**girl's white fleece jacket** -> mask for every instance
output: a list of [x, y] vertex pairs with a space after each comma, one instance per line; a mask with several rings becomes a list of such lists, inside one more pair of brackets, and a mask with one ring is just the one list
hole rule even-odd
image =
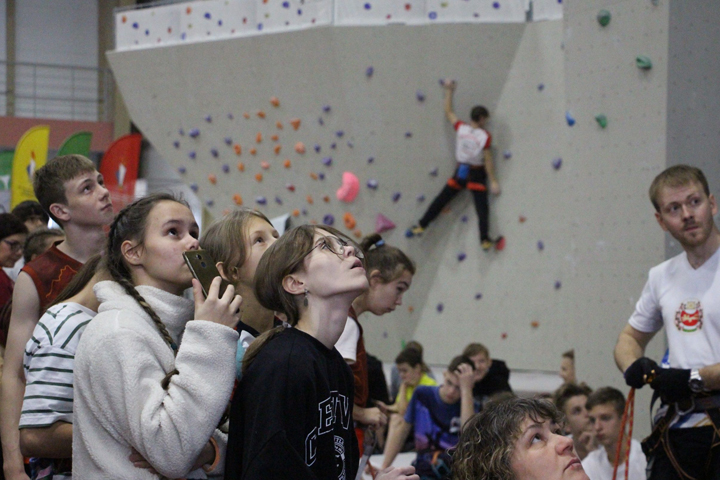
[[[202, 468], [188, 474], [211, 435], [217, 442], [223, 455], [215, 472], [223, 468], [226, 438], [216, 427], [229, 401], [235, 378], [235, 357], [238, 333], [229, 327], [199, 319], [190, 320], [194, 314], [194, 302], [150, 286], [138, 286], [137, 290], [147, 301], [164, 322], [170, 334], [179, 346], [176, 358], [143, 308], [115, 282], [105, 280], [94, 287], [95, 294], [101, 303], [97, 315], [86, 327], [76, 353], [74, 379], [73, 479], [154, 479], [159, 478], [147, 470], [134, 467], [128, 458], [133, 447], [162, 475], [171, 478], [206, 478]], [[161, 380], [175, 368], [180, 372], [171, 379], [167, 392], [161, 386]]]

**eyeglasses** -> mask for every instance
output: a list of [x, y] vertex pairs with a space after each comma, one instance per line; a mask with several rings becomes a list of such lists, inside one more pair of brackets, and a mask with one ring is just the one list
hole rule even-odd
[[10, 241], [6, 239], [1, 240], [14, 252], [21, 251], [23, 247], [22, 243], [18, 241]]
[[353, 247], [354, 256], [361, 260], [364, 260], [364, 255], [361, 249], [356, 245], [352, 244], [341, 238], [333, 236], [323, 236], [319, 242], [310, 250], [306, 256], [308, 255], [317, 248], [326, 249], [341, 258], [345, 257], [344, 256], [345, 247], [349, 246]]

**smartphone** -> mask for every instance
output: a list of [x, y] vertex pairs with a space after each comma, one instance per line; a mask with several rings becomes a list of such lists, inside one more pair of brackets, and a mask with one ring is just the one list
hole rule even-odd
[[[200, 282], [204, 294], [207, 299], [210, 286], [214, 278], [221, 275], [215, 265], [215, 262], [207, 252], [203, 250], [192, 250], [182, 253], [185, 261], [194, 277]], [[221, 298], [229, 284], [226, 280], [222, 279], [220, 289], [219, 296]]]

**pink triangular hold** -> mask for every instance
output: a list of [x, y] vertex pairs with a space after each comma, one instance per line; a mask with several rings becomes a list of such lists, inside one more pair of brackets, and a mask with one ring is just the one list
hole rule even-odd
[[391, 230], [397, 226], [389, 219], [382, 214], [379, 213], [376, 218], [375, 231], [378, 233], [382, 233], [386, 231]]

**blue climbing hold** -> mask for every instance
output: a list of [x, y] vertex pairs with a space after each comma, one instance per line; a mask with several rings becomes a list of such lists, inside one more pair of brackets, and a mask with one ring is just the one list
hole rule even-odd
[[458, 252], [457, 258], [458, 262], [462, 262], [463, 261], [467, 258], [467, 256], [464, 252], [460, 252], [459, 254]]
[[375, 179], [371, 179], [367, 181], [367, 187], [374, 190], [378, 188], [378, 181]]
[[329, 214], [326, 214], [323, 218], [323, 224], [330, 226], [332, 226], [333, 225], [335, 220], [333, 215]]
[[267, 199], [263, 196], [259, 196], [257, 197], [256, 198], [256, 203], [257, 203], [261, 205], [266, 205], [267, 201]]
[[392, 196], [392, 201], [396, 203], [397, 202], [398, 202], [401, 197], [401, 193], [399, 192], [395, 192]]
[[322, 159], [322, 163], [326, 166], [331, 166], [332, 164], [332, 157], [325, 157]]
[[199, 129], [195, 128], [192, 128], [188, 133], [188, 134], [191, 138], [195, 138], [199, 136], [200, 132]]
[[572, 127], [573, 126], [575, 125], [576, 121], [575, 119], [570, 112], [571, 111], [566, 111], [566, 120], [568, 125]]

